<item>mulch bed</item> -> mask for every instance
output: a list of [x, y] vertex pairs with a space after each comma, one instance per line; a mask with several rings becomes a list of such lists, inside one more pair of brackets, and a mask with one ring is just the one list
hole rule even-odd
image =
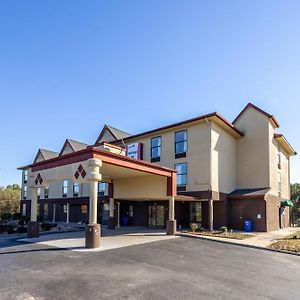
[[249, 238], [254, 237], [254, 235], [241, 233], [230, 232], [214, 231], [198, 231], [194, 232], [190, 231], [186, 231], [183, 233], [185, 233], [202, 236], [207, 236], [224, 238], [240, 240], [243, 240]]
[[279, 240], [273, 243], [269, 246], [271, 249], [282, 250], [296, 253], [300, 253], [300, 231], [297, 232]]

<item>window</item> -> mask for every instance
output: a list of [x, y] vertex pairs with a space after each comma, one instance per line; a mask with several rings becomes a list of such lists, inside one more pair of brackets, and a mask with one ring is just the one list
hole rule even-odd
[[62, 185], [62, 197], [67, 197], [68, 193], [68, 180], [63, 180]]
[[22, 204], [22, 216], [26, 216], [26, 204]]
[[63, 212], [66, 214], [68, 210], [67, 204], [63, 204]]
[[129, 205], [129, 217], [133, 217], [134, 213], [134, 209], [133, 205]]
[[80, 188], [80, 184], [78, 183], [74, 183], [73, 186], [73, 197], [78, 197], [79, 195]]
[[48, 217], [48, 203], [45, 203], [44, 206], [44, 218], [47, 219]]
[[278, 192], [279, 198], [281, 195], [282, 189], [281, 174], [282, 173], [278, 172]]
[[278, 169], [281, 169], [281, 153], [279, 148], [278, 150], [278, 155], [277, 153], [278, 161]]
[[201, 202], [191, 202], [190, 205], [190, 222], [193, 223], [200, 223], [202, 220], [202, 209]]
[[180, 164], [175, 164], [175, 168], [177, 172], [177, 186], [183, 186], [187, 185], [187, 163], [178, 163]]
[[98, 194], [102, 196], [107, 196], [108, 194], [108, 183], [102, 182], [98, 182]]
[[88, 213], [88, 206], [86, 205], [81, 205], [81, 213], [86, 214]]
[[151, 139], [151, 162], [155, 162], [160, 161], [161, 151], [161, 137], [155, 137]]
[[186, 156], [187, 146], [187, 130], [183, 130], [175, 133], [175, 158], [185, 157]]
[[23, 199], [25, 200], [27, 197], [27, 186], [24, 186], [23, 191]]
[[45, 187], [44, 190], [44, 197], [45, 199], [49, 198], [49, 187]]
[[22, 182], [27, 183], [28, 177], [28, 170], [24, 170], [24, 178], [23, 176], [24, 180], [24, 181]]
[[40, 199], [41, 197], [41, 188], [37, 188], [37, 198]]

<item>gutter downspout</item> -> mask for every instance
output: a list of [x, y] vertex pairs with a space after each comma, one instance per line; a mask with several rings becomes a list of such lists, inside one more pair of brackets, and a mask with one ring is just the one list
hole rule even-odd
[[213, 208], [212, 189], [212, 148], [211, 141], [212, 143], [211, 132], [211, 123], [207, 117], [206, 120], [207, 125], [208, 123], [209, 131], [209, 189], [208, 191], [210, 196], [209, 197], [208, 205], [209, 213], [209, 218], [208, 223], [210, 232], [211, 231], [213, 231]]

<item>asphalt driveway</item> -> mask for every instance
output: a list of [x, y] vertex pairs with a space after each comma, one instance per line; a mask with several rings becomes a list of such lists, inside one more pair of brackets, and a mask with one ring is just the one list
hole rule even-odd
[[59, 249], [45, 245], [23, 244], [12, 241], [4, 243], [0, 251], [0, 299], [128, 299], [282, 299], [298, 299], [300, 291], [300, 257], [208, 241], [181, 237], [180, 238], [138, 245], [100, 252], [83, 253]]

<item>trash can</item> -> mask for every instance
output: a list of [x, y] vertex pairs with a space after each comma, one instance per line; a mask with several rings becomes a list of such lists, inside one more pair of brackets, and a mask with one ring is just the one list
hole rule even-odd
[[253, 221], [251, 220], [245, 220], [244, 223], [244, 231], [247, 232], [252, 232], [253, 225]]
[[128, 226], [129, 224], [129, 216], [125, 215], [122, 217], [122, 225], [124, 226]]

